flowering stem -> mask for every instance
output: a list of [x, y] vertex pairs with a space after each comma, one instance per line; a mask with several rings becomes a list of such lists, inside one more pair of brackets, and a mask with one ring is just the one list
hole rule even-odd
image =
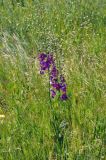
[[49, 87], [48, 85], [49, 89], [49, 99], [51, 110], [52, 108], [52, 103], [51, 99], [50, 86], [50, 71], [48, 67], [48, 71], [49, 83]]

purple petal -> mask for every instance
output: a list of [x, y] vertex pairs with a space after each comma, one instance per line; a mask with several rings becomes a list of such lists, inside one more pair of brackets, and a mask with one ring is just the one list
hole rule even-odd
[[67, 93], [63, 93], [61, 97], [59, 98], [62, 100], [67, 100], [68, 98], [66, 94]]
[[66, 92], [66, 84], [60, 84], [61, 87], [59, 88], [64, 92]]
[[54, 66], [51, 72], [51, 74], [53, 77], [57, 77], [58, 75], [58, 69], [57, 71], [56, 66]]
[[52, 85], [56, 90], [60, 90], [60, 84], [58, 83], [53, 83]]
[[38, 59], [42, 61], [47, 57], [47, 54], [43, 53], [42, 53], [38, 55]]
[[50, 92], [51, 92], [51, 96], [53, 99], [56, 95], [56, 92], [55, 91], [51, 89]]
[[42, 61], [40, 62], [41, 68], [42, 70], [46, 70], [49, 69], [50, 65], [46, 62]]

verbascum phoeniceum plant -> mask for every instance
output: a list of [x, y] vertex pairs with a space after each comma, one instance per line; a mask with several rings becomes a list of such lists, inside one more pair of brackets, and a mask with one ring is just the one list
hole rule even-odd
[[[55, 155], [58, 154], [58, 149], [56, 149], [58, 145], [61, 146], [60, 149], [60, 157], [61, 157], [63, 145], [64, 137], [63, 131], [65, 128], [63, 127], [62, 129], [61, 124], [62, 126], [66, 126], [67, 122], [68, 121], [63, 119], [60, 114], [58, 118], [58, 116], [54, 110], [54, 106], [53, 108], [51, 100], [56, 98], [59, 102], [62, 101], [62, 102], [65, 101], [69, 100], [69, 96], [67, 94], [67, 87], [65, 78], [63, 74], [60, 74], [58, 69], [57, 68], [56, 64], [56, 60], [52, 53], [40, 53], [38, 56], [38, 58], [40, 66], [40, 73], [41, 75], [48, 74], [49, 82], [49, 96], [51, 104], [52, 119], [50, 121], [51, 127], [53, 130], [55, 139], [54, 137], [54, 141], [55, 145], [54, 150], [55, 150], [54, 153]], [[65, 113], [64, 114], [65, 116]], [[64, 125], [63, 124], [64, 122]]]
[[59, 72], [56, 66], [54, 57], [53, 56], [51, 53], [40, 53], [38, 56], [38, 57], [40, 64], [40, 74], [44, 74], [47, 70], [48, 71], [49, 77], [49, 81], [50, 85], [49, 86], [50, 94], [51, 98], [55, 98], [55, 97], [57, 94], [58, 91], [60, 93], [60, 97], [59, 98], [63, 101], [67, 100], [68, 99], [67, 92], [67, 88], [65, 79], [63, 75], [61, 74], [59, 74]]

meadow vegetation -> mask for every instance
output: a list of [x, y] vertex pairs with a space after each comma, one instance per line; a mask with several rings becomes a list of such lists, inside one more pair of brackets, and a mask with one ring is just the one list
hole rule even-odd
[[[106, 92], [106, 38], [106, 0], [1, 0], [0, 3], [0, 160], [105, 160], [106, 148]], [[56, 58], [56, 63], [59, 70], [65, 77], [67, 84], [67, 92], [69, 99], [65, 101], [61, 101], [59, 98], [50, 99], [49, 92], [49, 80], [47, 74], [43, 76], [39, 74], [39, 63], [37, 57], [40, 52], [51, 52]]]

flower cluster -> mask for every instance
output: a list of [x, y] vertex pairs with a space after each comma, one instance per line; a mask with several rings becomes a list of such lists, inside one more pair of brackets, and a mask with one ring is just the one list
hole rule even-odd
[[49, 54], [44, 53], [40, 53], [42, 54], [39, 54], [38, 58], [40, 62], [40, 74], [44, 74], [46, 70], [48, 70], [50, 79], [49, 78], [50, 82], [50, 85], [51, 89], [50, 87], [51, 96], [53, 99], [56, 95], [56, 93], [58, 90], [61, 94], [60, 99], [63, 100], [67, 100], [68, 98], [67, 94], [66, 93], [66, 83], [65, 79], [63, 75], [59, 75], [59, 72], [57, 68], [56, 69], [55, 61], [52, 54], [48, 53]]

